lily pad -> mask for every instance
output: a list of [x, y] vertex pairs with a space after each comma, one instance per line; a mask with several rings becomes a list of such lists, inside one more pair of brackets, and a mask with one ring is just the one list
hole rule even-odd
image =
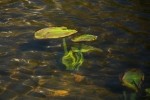
[[126, 71], [123, 76], [121, 80], [122, 80], [122, 85], [123, 85], [135, 91], [136, 92], [138, 92], [141, 86], [142, 82], [144, 79], [144, 74], [140, 71], [142, 70], [136, 69], [131, 69], [127, 71]]
[[97, 36], [95, 35], [88, 34], [84, 34], [82, 35], [81, 35], [72, 39], [70, 39], [74, 42], [89, 41], [93, 41], [97, 39]]
[[67, 29], [67, 27], [62, 27], [64, 26], [60, 27], [54, 27], [44, 28], [35, 32], [35, 34], [34, 34], [36, 39], [45, 39], [56, 38], [60, 38], [68, 36], [73, 34], [77, 32], [76, 30], [71, 29]]
[[79, 52], [79, 51], [84, 53], [94, 51], [103, 52], [103, 50], [102, 49], [91, 46], [82, 44], [81, 46], [75, 46], [71, 47], [71, 50], [74, 52]]

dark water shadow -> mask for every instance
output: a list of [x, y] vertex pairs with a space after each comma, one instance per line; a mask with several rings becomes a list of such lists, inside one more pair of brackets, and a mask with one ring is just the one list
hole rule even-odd
[[32, 50], [39, 51], [56, 51], [58, 49], [59, 50], [60, 49], [61, 51], [61, 41], [55, 40], [35, 40], [33, 39], [29, 41], [26, 43], [22, 43], [24, 44], [19, 45], [19, 50], [24, 51], [28, 51]]
[[[64, 65], [62, 64], [61, 59], [62, 58], [64, 54], [64, 50], [62, 44], [62, 39], [56, 40], [58, 39], [49, 39], [41, 40], [31, 39], [33, 40], [29, 40], [27, 43], [23, 43], [18, 46], [18, 50], [21, 52], [30, 51], [36, 52], [34, 51], [41, 52], [48, 52], [50, 53], [46, 53], [53, 58], [52, 61], [53, 59], [55, 64], [54, 69], [55, 69], [63, 71], [65, 71], [65, 69], [66, 69]], [[68, 44], [68, 48], [70, 44], [68, 42], [67, 46]]]

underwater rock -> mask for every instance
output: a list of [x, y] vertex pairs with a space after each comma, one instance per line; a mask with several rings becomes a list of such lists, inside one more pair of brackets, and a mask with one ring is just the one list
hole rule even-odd
[[76, 82], [78, 83], [81, 82], [85, 79], [85, 76], [77, 74], [72, 75], [74, 76], [75, 83]]

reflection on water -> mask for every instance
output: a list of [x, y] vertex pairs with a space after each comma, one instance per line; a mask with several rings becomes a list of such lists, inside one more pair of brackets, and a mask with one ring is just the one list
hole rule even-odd
[[[0, 99], [5, 100], [11, 99], [18, 100], [41, 100], [45, 99], [56, 100], [71, 100], [69, 99], [78, 100], [110, 100], [112, 97], [115, 100], [123, 100], [122, 93], [125, 89], [121, 84], [119, 80], [119, 75], [129, 68], [139, 68], [144, 72], [145, 78], [141, 93], [139, 98], [146, 99], [144, 89], [149, 87], [149, 81], [150, 77], [149, 70], [149, 61], [150, 57], [149, 54], [150, 46], [148, 42], [150, 38], [149, 33], [149, 9], [148, 11], [149, 2], [145, 0], [73, 0], [1, 0], [0, 3], [0, 71]], [[79, 30], [79, 31], [76, 35], [88, 33], [98, 36], [98, 40], [94, 42], [86, 43], [102, 49], [103, 53], [94, 52], [85, 55], [85, 61], [78, 72], [74, 72], [66, 71], [64, 66], [61, 62], [61, 58], [63, 55], [63, 50], [61, 46], [62, 41], [58, 39], [50, 40], [38, 40], [34, 39], [34, 32], [38, 30], [50, 26], [64, 26]], [[70, 37], [67, 38], [68, 46], [73, 45], [70, 41]]]

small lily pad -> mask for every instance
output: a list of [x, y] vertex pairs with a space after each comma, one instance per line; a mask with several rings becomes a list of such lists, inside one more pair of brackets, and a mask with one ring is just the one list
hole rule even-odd
[[95, 35], [88, 34], [84, 34], [79, 36], [78, 36], [72, 39], [70, 39], [74, 42], [89, 41], [93, 41], [97, 39], [97, 36]]
[[44, 28], [35, 32], [35, 34], [34, 34], [36, 39], [45, 39], [56, 38], [60, 38], [68, 36], [73, 34], [77, 32], [76, 30], [72, 29], [67, 29], [67, 27], [62, 27], [64, 26], [60, 27], [54, 27]]
[[82, 44], [81, 46], [75, 46], [71, 47], [71, 50], [74, 52], [79, 52], [79, 51], [84, 53], [94, 51], [103, 52], [103, 50], [102, 49], [91, 46]]
[[135, 91], [136, 92], [138, 92], [139, 88], [140, 89], [142, 82], [144, 79], [144, 75], [141, 70], [137, 69], [131, 69], [127, 71], [126, 71], [123, 76], [121, 80], [122, 80], [122, 85], [123, 85]]

